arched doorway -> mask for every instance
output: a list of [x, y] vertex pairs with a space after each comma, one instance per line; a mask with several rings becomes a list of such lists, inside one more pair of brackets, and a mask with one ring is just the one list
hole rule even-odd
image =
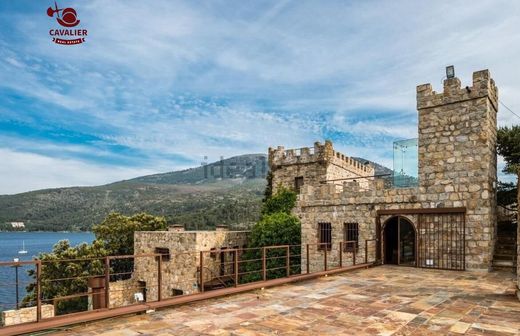
[[404, 217], [400, 216], [396, 216], [387, 220], [384, 226], [383, 238], [384, 246], [384, 264], [392, 264], [412, 266], [416, 266], [416, 232], [412, 223]]

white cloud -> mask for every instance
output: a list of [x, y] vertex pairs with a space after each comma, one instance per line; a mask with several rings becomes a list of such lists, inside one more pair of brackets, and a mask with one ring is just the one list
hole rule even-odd
[[19, 152], [4, 148], [0, 148], [0, 156], [2, 163], [0, 166], [0, 175], [3, 177], [0, 180], [0, 194], [13, 194], [38, 189], [72, 186], [89, 186], [109, 183], [119, 180], [131, 178], [142, 175], [157, 172], [149, 169], [139, 169], [120, 167], [116, 168], [91, 164], [75, 160], [70, 160], [58, 159], [41, 155], [23, 152]]
[[[177, 155], [195, 160], [205, 155], [214, 158], [250, 152], [265, 152], [268, 146], [306, 146], [323, 137], [323, 129], [330, 129], [351, 138], [337, 146], [348, 155], [364, 156], [375, 161], [385, 161], [392, 152], [388, 139], [416, 137], [415, 86], [430, 81], [436, 90], [441, 91], [445, 65], [454, 64], [463, 85], [471, 84], [471, 72], [489, 67], [499, 87], [501, 100], [520, 115], [520, 106], [515, 95], [520, 89], [515, 69], [520, 68], [520, 33], [518, 29], [520, 3], [507, 1], [473, 1], [470, 6], [464, 1], [442, 1], [427, 3], [415, 1], [321, 2], [276, 1], [259, 3], [229, 2], [197, 2], [158, 0], [151, 4], [136, 0], [92, 1], [77, 4], [81, 21], [90, 32], [85, 45], [73, 47], [56, 46], [36, 32], [52, 23], [40, 12], [25, 20], [12, 19], [23, 44], [18, 45], [0, 41], [0, 55], [6, 61], [0, 64], [0, 86], [41, 102], [63, 108], [66, 112], [44, 111], [44, 117], [66, 127], [86, 128], [100, 138], [147, 153], [142, 169], [176, 167], [173, 157]], [[519, 119], [501, 107], [498, 119], [500, 125], [519, 123]], [[9, 111], [9, 118], [27, 120], [31, 114]], [[315, 113], [327, 114], [327, 118], [316, 120]], [[219, 105], [220, 97], [227, 102]], [[365, 119], [364, 114], [375, 115]]]

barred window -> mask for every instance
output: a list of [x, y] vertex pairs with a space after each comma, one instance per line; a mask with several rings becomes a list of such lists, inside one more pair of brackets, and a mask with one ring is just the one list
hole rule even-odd
[[161, 261], [170, 261], [170, 259], [171, 257], [169, 248], [156, 247], [155, 250], [155, 254], [160, 254], [161, 256]]
[[318, 249], [323, 251], [326, 247], [327, 250], [331, 250], [332, 244], [332, 236], [331, 223], [325, 223], [321, 222], [323, 223], [318, 223], [318, 234], [320, 246], [319, 244]]
[[344, 250], [344, 251], [348, 252], [352, 252], [355, 244], [355, 248], [357, 252], [359, 248], [359, 227], [358, 223], [344, 223], [344, 240], [345, 242], [350, 241], [355, 241], [355, 243], [345, 243]]
[[301, 176], [297, 177], [295, 177], [294, 184], [295, 191], [298, 193], [300, 192], [301, 188], [304, 184], [304, 178]]

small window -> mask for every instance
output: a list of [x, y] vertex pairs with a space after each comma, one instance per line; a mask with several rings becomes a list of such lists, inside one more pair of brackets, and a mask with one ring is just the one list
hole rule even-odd
[[301, 189], [304, 184], [304, 178], [301, 176], [297, 177], [296, 177], [294, 181], [294, 187], [296, 192], [299, 193]]
[[331, 250], [332, 244], [332, 240], [331, 223], [318, 223], [318, 234], [320, 246], [319, 244], [318, 249], [323, 251], [326, 247], [327, 250]]
[[178, 296], [183, 295], [183, 290], [179, 289], [174, 289], [176, 288], [172, 289], [172, 296]]
[[355, 241], [355, 243], [345, 243], [344, 250], [344, 251], [349, 252], [353, 252], [354, 247], [354, 245], [357, 252], [359, 248], [359, 227], [358, 223], [344, 223], [344, 240], [345, 242], [350, 241]]
[[215, 260], [217, 256], [217, 252], [213, 252], [216, 251], [216, 248], [211, 248], [210, 257], [211, 259]]
[[161, 256], [161, 260], [164, 261], [170, 261], [170, 259], [171, 257], [169, 248], [165, 248], [157, 247], [155, 249], [155, 254], [160, 254]]

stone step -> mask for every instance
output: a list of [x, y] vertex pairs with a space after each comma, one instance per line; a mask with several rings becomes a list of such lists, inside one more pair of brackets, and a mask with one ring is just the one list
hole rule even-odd
[[495, 253], [499, 251], [510, 251], [514, 253], [516, 253], [517, 249], [516, 245], [510, 245], [504, 246], [496, 245], [495, 248]]
[[493, 267], [515, 267], [516, 269], [516, 264], [514, 261], [508, 260], [493, 260]]
[[510, 267], [512, 266], [493, 266], [492, 269], [494, 271], [506, 272], [516, 274], [516, 266]]

